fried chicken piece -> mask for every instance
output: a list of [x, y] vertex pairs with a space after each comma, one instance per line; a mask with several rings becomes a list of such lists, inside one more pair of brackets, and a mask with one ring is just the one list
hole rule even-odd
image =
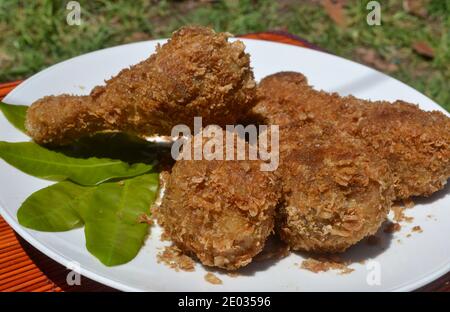
[[229, 33], [216, 33], [210, 28], [192, 26], [179, 29], [166, 44], [157, 47], [156, 53], [140, 63], [123, 70], [116, 76], [107, 81], [105, 86], [98, 86], [87, 96], [62, 95], [45, 97], [35, 102], [27, 112], [26, 127], [29, 134], [37, 143], [50, 143], [56, 145], [66, 144], [81, 137], [100, 131], [120, 131], [141, 135], [169, 135], [173, 126], [179, 124], [193, 125], [193, 116], [203, 116], [203, 124], [217, 124], [221, 126], [234, 123], [253, 106], [256, 88], [248, 54], [244, 53], [245, 45], [240, 41], [228, 42]]
[[298, 100], [300, 90], [304, 88], [309, 88], [307, 79], [303, 74], [292, 72], [281, 72], [264, 77], [258, 85], [258, 103], [250, 110], [251, 118], [255, 118], [259, 122], [263, 121], [268, 124], [277, 125], [281, 127], [291, 124], [298, 124], [311, 119], [312, 115], [307, 116], [302, 108], [303, 103]]
[[392, 178], [387, 162], [370, 153], [362, 141], [343, 132], [337, 131], [332, 124], [316, 122], [306, 122], [282, 127], [280, 131], [280, 166], [277, 173], [282, 177], [283, 195], [282, 203], [277, 218], [277, 231], [281, 238], [294, 250], [328, 253], [342, 252], [365, 237], [374, 234], [386, 219], [392, 203], [393, 195], [391, 186]]
[[293, 72], [281, 72], [264, 78], [259, 85], [259, 89], [262, 99], [253, 110], [266, 118], [267, 122], [281, 126], [298, 123], [303, 123], [309, 120], [332, 122], [338, 130], [363, 140], [373, 153], [377, 154], [386, 159], [394, 175], [394, 188], [397, 199], [404, 199], [413, 196], [427, 196], [444, 187], [450, 175], [450, 118], [437, 111], [427, 112], [420, 110], [418, 106], [401, 101], [391, 103], [384, 101], [370, 101], [358, 99], [352, 96], [341, 97], [336, 93], [329, 93], [315, 90], [307, 84], [307, 80], [302, 74]]
[[229, 270], [233, 270], [246, 265], [263, 249], [266, 239], [273, 231], [275, 215], [275, 209], [280, 195], [279, 188], [275, 175], [270, 172], [260, 171], [261, 160], [178, 160], [172, 169], [161, 205], [157, 212], [158, 222], [163, 226], [165, 233], [180, 249], [189, 254], [194, 254], [204, 265], [218, 267]]

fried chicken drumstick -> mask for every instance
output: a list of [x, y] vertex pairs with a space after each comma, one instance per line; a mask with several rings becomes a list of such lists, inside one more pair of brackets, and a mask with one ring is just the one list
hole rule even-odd
[[392, 176], [386, 161], [371, 153], [360, 140], [336, 129], [332, 124], [324, 123], [301, 122], [280, 128], [280, 166], [277, 173], [281, 176], [283, 196], [277, 217], [277, 231], [282, 239], [294, 250], [309, 251], [319, 253], [329, 253], [342, 252], [365, 237], [374, 234], [386, 219], [393, 199], [392, 185]]
[[[233, 270], [246, 265], [262, 250], [269, 235], [273, 232], [276, 206], [280, 195], [278, 182], [273, 172], [260, 171], [261, 161], [257, 160], [178, 160], [172, 169], [160, 207], [156, 211], [158, 222], [163, 226], [165, 234], [185, 253], [195, 255], [204, 265], [220, 267], [229, 270]], [[243, 140], [235, 136], [236, 140]]]
[[337, 129], [363, 141], [372, 154], [376, 154], [387, 160], [394, 177], [393, 185], [396, 199], [404, 199], [413, 196], [427, 196], [444, 187], [450, 175], [450, 118], [438, 111], [428, 112], [420, 110], [418, 106], [401, 101], [391, 103], [384, 101], [370, 101], [358, 99], [352, 96], [341, 97], [337, 94], [314, 90], [308, 83], [306, 77], [299, 73], [291, 72], [281, 72], [264, 78], [259, 85], [259, 89], [262, 99], [253, 110], [257, 114], [263, 115], [268, 123], [279, 124], [281, 128], [286, 125], [304, 122], [309, 120], [313, 122], [331, 122]]
[[140, 63], [122, 71], [116, 76], [107, 81], [105, 86], [95, 87], [88, 96], [75, 96], [71, 95], [47, 96], [35, 102], [27, 111], [26, 127], [29, 134], [36, 142], [45, 144], [62, 145], [99, 131], [120, 131], [140, 135], [169, 135], [173, 126], [177, 124], [192, 125], [194, 116], [202, 116], [205, 124], [232, 124], [252, 107], [256, 90], [248, 54], [244, 52], [245, 45], [239, 41], [228, 43], [228, 33], [216, 33], [210, 28], [191, 26], [178, 29], [167, 43], [157, 48], [156, 53]]

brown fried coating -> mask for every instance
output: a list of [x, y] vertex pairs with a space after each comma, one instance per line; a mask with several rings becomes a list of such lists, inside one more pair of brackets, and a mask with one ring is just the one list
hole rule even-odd
[[331, 124], [307, 122], [282, 127], [280, 131], [280, 165], [278, 172], [282, 178], [283, 192], [283, 200], [277, 216], [277, 231], [282, 239], [293, 249], [321, 253], [329, 253], [342, 252], [365, 237], [374, 234], [386, 218], [393, 200], [392, 179], [387, 162], [368, 152], [362, 141], [338, 130]]
[[275, 209], [280, 195], [279, 185], [273, 173], [260, 171], [261, 160], [179, 160], [173, 167], [160, 208], [157, 211], [158, 222], [163, 226], [165, 233], [174, 243], [186, 253], [193, 254], [205, 265], [218, 267], [229, 270], [233, 270], [246, 265], [263, 249], [266, 239], [273, 231], [275, 215]]
[[251, 109], [251, 114], [257, 116], [253, 118], [259, 119], [258, 116], [263, 117], [264, 122], [282, 127], [291, 124], [297, 124], [310, 119], [301, 108], [302, 102], [297, 103], [297, 95], [302, 88], [308, 88], [307, 78], [303, 74], [292, 72], [280, 72], [268, 76], [262, 79], [258, 86], [258, 103]]
[[384, 101], [370, 101], [358, 99], [352, 96], [341, 97], [336, 93], [329, 93], [315, 90], [307, 84], [307, 80], [302, 74], [293, 72], [282, 72], [263, 78], [258, 89], [262, 99], [253, 110], [258, 113], [263, 115], [269, 123], [283, 125], [303, 123], [309, 120], [330, 122], [335, 125], [338, 130], [362, 139], [371, 151], [387, 160], [394, 175], [394, 188], [397, 199], [404, 199], [413, 196], [429, 195], [444, 187], [450, 175], [450, 118], [437, 111], [428, 112], [420, 110], [418, 106], [401, 101], [392, 103]]
[[99, 86], [93, 89], [89, 96], [74, 96], [70, 95], [48, 96], [36, 101], [27, 112], [26, 127], [29, 134], [37, 143], [50, 143], [56, 145], [67, 144], [74, 140], [98, 131], [121, 131], [141, 135], [169, 135], [173, 126], [179, 124], [192, 125], [194, 116], [203, 116], [203, 124], [217, 124], [221, 126], [234, 123], [247, 112], [254, 104], [256, 88], [250, 63], [249, 55], [244, 52], [245, 46], [241, 41], [228, 42], [229, 35], [225, 33], [215, 33], [212, 29], [198, 26], [188, 26], [177, 30], [166, 44], [157, 47], [156, 53], [140, 63], [123, 70], [116, 76], [107, 81], [105, 86]]

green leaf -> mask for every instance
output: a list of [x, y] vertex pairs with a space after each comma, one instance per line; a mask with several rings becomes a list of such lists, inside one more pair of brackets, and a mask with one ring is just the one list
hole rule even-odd
[[35, 230], [51, 232], [62, 231], [66, 231], [83, 225], [83, 221], [80, 217], [77, 211], [77, 207], [82, 197], [96, 189], [93, 187], [83, 187], [68, 181], [63, 181], [40, 190], [34, 193], [26, 199], [19, 209], [17, 213], [18, 220], [21, 225]]
[[76, 183], [83, 185], [96, 185], [102, 182], [113, 179], [137, 176], [147, 172], [153, 169], [151, 165], [139, 163], [131, 165], [122, 161], [103, 158], [93, 158], [83, 159], [70, 157], [55, 151], [51, 151], [32, 142], [24, 142], [12, 143], [0, 141], [0, 157], [11, 165], [24, 172], [37, 177], [54, 180], [59, 180], [68, 179]]
[[26, 199], [16, 214], [21, 225], [35, 230], [46, 231], [66, 231], [85, 224], [86, 248], [105, 265], [110, 266], [122, 264], [130, 261], [136, 256], [143, 244], [148, 232], [149, 224], [141, 221], [144, 214], [149, 217], [151, 205], [155, 200], [159, 183], [158, 174], [152, 173], [118, 182], [110, 182], [92, 187], [84, 187], [68, 181], [60, 182], [36, 192]]
[[78, 207], [78, 211], [85, 223], [86, 248], [104, 264], [108, 266], [123, 264], [133, 259], [141, 248], [148, 233], [149, 224], [140, 222], [142, 215], [149, 215], [151, 205], [155, 199], [158, 186], [158, 174], [148, 174], [119, 182], [111, 182], [99, 185], [96, 190], [85, 197]]
[[18, 129], [25, 133], [26, 133], [25, 124], [26, 114], [28, 107], [29, 106], [17, 105], [8, 104], [1, 102], [0, 103], [0, 109], [3, 113], [9, 122]]

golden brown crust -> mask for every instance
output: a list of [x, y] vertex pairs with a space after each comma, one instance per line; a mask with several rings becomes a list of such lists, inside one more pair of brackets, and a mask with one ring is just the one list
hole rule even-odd
[[[299, 121], [299, 109], [293, 104], [295, 101], [295, 96], [298, 89], [307, 86], [307, 78], [301, 74], [293, 72], [280, 72], [268, 76], [262, 79], [258, 86], [258, 103], [253, 108], [251, 112], [254, 116], [253, 118], [257, 120], [263, 119], [264, 122], [281, 126], [287, 125], [291, 123]], [[304, 120], [308, 119], [308, 116], [304, 115]]]
[[367, 236], [374, 234], [386, 218], [393, 198], [391, 186], [392, 178], [386, 162], [370, 154], [365, 146], [360, 140], [335, 129], [333, 125], [319, 122], [307, 122], [302, 125], [296, 124], [282, 127], [280, 133], [280, 164], [279, 173], [282, 177], [283, 191], [283, 202], [277, 216], [277, 227], [280, 237], [289, 244], [292, 249], [322, 253], [341, 252]]
[[323, 121], [333, 123], [338, 130], [359, 138], [363, 140], [372, 153], [377, 154], [386, 159], [394, 175], [394, 187], [397, 198], [407, 198], [411, 196], [429, 195], [443, 187], [450, 175], [450, 118], [438, 111], [428, 112], [422, 111], [415, 105], [400, 101], [392, 103], [381, 101], [372, 102], [356, 98], [352, 96], [342, 97], [335, 93], [329, 93], [318, 91], [307, 85], [306, 79], [302, 74], [291, 72], [283, 72], [263, 78], [258, 89], [262, 99], [253, 110], [265, 116], [267, 122], [280, 125], [301, 124], [310, 120]]
[[428, 196], [444, 187], [450, 175], [450, 119], [440, 112], [427, 112], [420, 110], [417, 106], [399, 101], [392, 103], [380, 103], [376, 105], [371, 105], [360, 119], [355, 135], [365, 140], [374, 153], [381, 153], [387, 159], [395, 177], [394, 187], [397, 199], [406, 199], [412, 196]]
[[244, 52], [245, 46], [239, 41], [228, 43], [228, 35], [224, 33], [215, 33], [212, 29], [196, 26], [187, 26], [175, 32], [169, 42], [157, 48], [156, 53], [140, 63], [121, 71], [118, 75], [107, 81], [106, 85], [94, 88], [89, 96], [75, 96], [65, 95], [45, 97], [34, 103], [28, 111], [26, 123], [27, 131], [37, 143], [65, 144], [85, 135], [102, 130], [116, 130], [145, 135], [159, 134], [168, 136], [173, 126], [177, 124], [192, 125], [194, 116], [202, 116], [204, 125], [211, 124], [225, 125], [234, 123], [248, 111], [254, 104], [256, 88], [250, 63], [249, 55]]
[[167, 236], [185, 252], [195, 255], [204, 265], [233, 270], [246, 265], [251, 262], [252, 258], [261, 251], [264, 246], [266, 239], [273, 231], [276, 205], [280, 194], [274, 173], [260, 171], [261, 160], [179, 160], [173, 167], [162, 202], [158, 212], [158, 221], [163, 227]]

